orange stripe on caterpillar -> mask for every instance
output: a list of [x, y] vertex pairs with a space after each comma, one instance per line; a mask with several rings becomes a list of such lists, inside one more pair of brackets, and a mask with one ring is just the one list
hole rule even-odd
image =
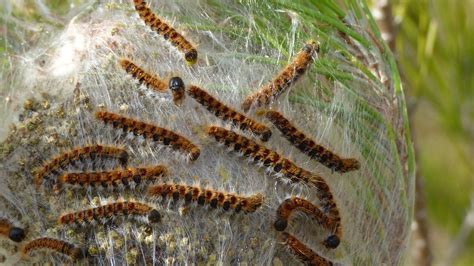
[[65, 255], [69, 257], [74, 261], [82, 259], [87, 257], [87, 250], [76, 246], [63, 240], [53, 238], [43, 237], [31, 241], [24, 245], [21, 252], [25, 255], [29, 255], [32, 251], [40, 249], [47, 249], [52, 250]]
[[289, 181], [293, 183], [303, 183], [317, 188], [317, 194], [321, 202], [324, 213], [328, 213], [331, 218], [336, 220], [339, 219], [339, 212], [329, 187], [323, 178], [315, 174], [301, 168], [296, 165], [291, 161], [285, 158], [279, 154], [254, 141], [229, 130], [219, 127], [211, 126], [207, 128], [207, 134], [215, 138], [219, 142], [230, 148], [235, 152], [240, 154], [267, 168], [267, 170], [273, 173], [278, 177], [284, 177]]
[[127, 59], [119, 59], [119, 63], [123, 69], [140, 83], [145, 85], [149, 88], [155, 91], [160, 92], [166, 92], [167, 88], [166, 83], [157, 76], [149, 73], [138, 66], [134, 63]]
[[296, 197], [292, 197], [285, 200], [281, 203], [277, 210], [277, 218], [274, 224], [274, 226], [277, 231], [281, 231], [285, 230], [288, 224], [289, 218], [294, 211], [300, 211], [305, 213], [313, 217], [317, 221], [319, 225], [323, 226], [325, 229], [330, 230], [333, 234], [328, 237], [324, 240], [323, 244], [328, 248], [334, 249], [339, 245], [342, 234], [342, 228], [339, 220], [335, 220], [331, 219], [322, 212], [319, 207], [304, 199]]
[[129, 156], [126, 150], [117, 147], [98, 145], [79, 147], [63, 153], [54, 157], [40, 168], [36, 172], [35, 178], [35, 182], [37, 189], [41, 184], [43, 179], [48, 173], [53, 172], [68, 165], [80, 160], [87, 158], [93, 160], [97, 157], [114, 158], [118, 159], [123, 166], [127, 165]]
[[289, 233], [284, 232], [280, 235], [284, 243], [297, 258], [302, 262], [307, 265], [316, 266], [332, 266], [333, 264], [332, 262], [322, 257], [318, 254], [312, 250]]
[[327, 167], [335, 171], [343, 173], [350, 171], [360, 169], [360, 164], [356, 159], [350, 158], [344, 159], [309, 138], [302, 132], [292, 125], [290, 121], [284, 117], [281, 113], [269, 110], [264, 112], [266, 117], [273, 123], [289, 142], [290, 142], [301, 151], [310, 157], [318, 161]]
[[11, 240], [15, 242], [20, 242], [25, 238], [26, 234], [24, 229], [14, 226], [13, 223], [6, 218], [0, 218], [0, 235], [2, 235], [7, 237]]
[[270, 103], [272, 99], [276, 99], [280, 95], [293, 84], [305, 73], [313, 59], [314, 54], [319, 52], [319, 45], [314, 41], [308, 41], [300, 52], [296, 56], [291, 63], [286, 66], [279, 74], [275, 76], [271, 82], [263, 86], [257, 91], [246, 97], [241, 106], [244, 111], [248, 111], [253, 104], [257, 107], [266, 106]]
[[172, 77], [169, 81], [169, 88], [172, 93], [173, 98], [173, 102], [178, 106], [182, 106], [181, 105], [185, 97], [185, 85], [183, 81], [180, 77]]
[[191, 161], [194, 161], [200, 156], [200, 149], [184, 137], [170, 130], [136, 120], [113, 113], [105, 111], [97, 111], [95, 115], [97, 119], [101, 120], [105, 123], [110, 124], [115, 128], [119, 127], [128, 132], [132, 132], [136, 135], [141, 135], [145, 138], [160, 142], [164, 145], [188, 154]]
[[165, 166], [159, 165], [158, 166], [142, 168], [137, 168], [119, 169], [110, 171], [96, 172], [68, 173], [64, 174], [59, 177], [59, 184], [71, 186], [77, 185], [81, 187], [92, 187], [115, 188], [120, 186], [127, 187], [134, 187], [143, 183], [147, 183], [155, 181], [164, 176], [168, 176], [168, 170]]
[[174, 184], [160, 184], [152, 186], [148, 189], [148, 194], [151, 196], [160, 196], [164, 198], [168, 197], [172, 198], [176, 201], [180, 199], [184, 199], [186, 203], [195, 202], [200, 205], [208, 204], [213, 208], [222, 207], [225, 211], [232, 209], [236, 212], [244, 211], [244, 212], [248, 213], [256, 211], [263, 203], [263, 195], [259, 194], [260, 193], [246, 197], [225, 192], [217, 191], [210, 189], [203, 189], [199, 187], [186, 185]]
[[272, 133], [269, 128], [258, 122], [252, 119], [251, 119], [227, 106], [218, 100], [202, 89], [196, 86], [190, 86], [187, 93], [199, 103], [205, 107], [206, 107], [208, 111], [212, 113], [217, 117], [225, 121], [230, 121], [234, 126], [238, 127], [242, 130], [247, 130], [259, 136], [262, 141], [266, 141], [270, 138]]
[[163, 36], [165, 40], [167, 40], [181, 52], [184, 53], [185, 60], [187, 64], [191, 65], [197, 62], [198, 53], [194, 46], [172, 27], [152, 12], [145, 1], [141, 0], [134, 0], [134, 6], [141, 19], [154, 31]]
[[103, 224], [112, 219], [122, 216], [132, 216], [136, 217], [147, 216], [148, 222], [153, 223], [160, 222], [161, 216], [159, 212], [146, 204], [132, 201], [119, 201], [97, 207], [61, 215], [58, 219], [58, 223], [61, 225], [84, 225], [97, 223], [101, 223]]

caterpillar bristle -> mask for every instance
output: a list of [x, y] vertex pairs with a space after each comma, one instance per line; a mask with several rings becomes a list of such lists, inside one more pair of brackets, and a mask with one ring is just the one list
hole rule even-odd
[[319, 52], [319, 44], [311, 40], [306, 43], [290, 64], [287, 65], [280, 73], [275, 76], [271, 82], [263, 86], [256, 91], [245, 98], [241, 106], [244, 111], [248, 111], [253, 106], [260, 107], [269, 105], [271, 101], [275, 99], [297, 81], [307, 70], [313, 60], [314, 54]]

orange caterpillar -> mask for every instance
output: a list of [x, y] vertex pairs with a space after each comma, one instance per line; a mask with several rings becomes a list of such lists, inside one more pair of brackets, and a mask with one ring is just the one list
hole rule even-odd
[[293, 197], [287, 199], [281, 203], [277, 210], [277, 218], [274, 226], [277, 231], [281, 231], [285, 230], [288, 224], [288, 220], [291, 215], [294, 211], [301, 211], [315, 218], [316, 221], [325, 228], [331, 231], [333, 234], [328, 237], [323, 243], [327, 248], [335, 249], [339, 245], [342, 233], [342, 228], [340, 223], [340, 219], [331, 219], [322, 212], [319, 207], [306, 200], [297, 197]]
[[93, 208], [61, 215], [58, 219], [58, 223], [61, 225], [82, 225], [100, 223], [104, 224], [115, 217], [122, 216], [147, 216], [148, 222], [153, 223], [160, 222], [161, 216], [159, 212], [146, 204], [132, 201], [118, 201], [112, 203]]
[[22, 249], [22, 254], [27, 255], [31, 252], [38, 249], [47, 249], [52, 250], [65, 255], [69, 257], [74, 261], [82, 259], [87, 256], [87, 250], [76, 246], [63, 240], [45, 237], [43, 237], [31, 241], [26, 244]]
[[148, 194], [152, 196], [171, 197], [176, 201], [180, 199], [184, 199], [186, 203], [195, 202], [200, 205], [208, 204], [213, 208], [222, 207], [225, 211], [232, 209], [236, 212], [244, 211], [244, 212], [248, 213], [256, 211], [263, 203], [263, 196], [260, 194], [256, 194], [252, 196], [246, 197], [208, 189], [204, 189], [194, 186], [175, 184], [162, 184], [158, 185], [152, 186], [148, 189]]
[[7, 237], [11, 240], [15, 242], [20, 242], [24, 239], [26, 234], [25, 233], [24, 229], [14, 226], [8, 219], [4, 218], [0, 218], [0, 235], [3, 235]]
[[317, 194], [322, 203], [324, 213], [329, 213], [330, 218], [337, 219], [340, 217], [337, 207], [329, 187], [323, 178], [315, 174], [301, 168], [296, 165], [291, 161], [283, 157], [279, 154], [259, 144], [254, 141], [229, 130], [219, 127], [211, 126], [207, 128], [207, 134], [215, 138], [219, 142], [232, 149], [236, 152], [263, 166], [267, 167], [267, 170], [274, 173], [278, 177], [286, 177], [290, 182], [295, 183], [301, 182], [313, 186], [317, 188]]
[[134, 0], [134, 5], [137, 12], [142, 20], [154, 31], [163, 36], [165, 40], [167, 40], [181, 52], [184, 53], [185, 60], [187, 64], [192, 65], [196, 63], [198, 55], [197, 51], [189, 41], [185, 39], [182, 35], [152, 12], [147, 6], [146, 2], [142, 0]]
[[42, 182], [43, 178], [51, 172], [56, 172], [60, 169], [65, 167], [68, 165], [73, 164], [77, 161], [81, 161], [87, 158], [94, 160], [98, 157], [113, 158], [118, 159], [123, 166], [127, 165], [129, 156], [126, 150], [116, 147], [99, 145], [95, 145], [80, 147], [68, 151], [56, 156], [46, 163], [39, 169], [37, 171], [35, 177], [35, 183], [37, 188], [39, 188]]
[[255, 134], [259, 136], [262, 141], [266, 141], [270, 138], [272, 133], [269, 128], [259, 123], [254, 120], [249, 118], [244, 115], [239, 113], [222, 103], [218, 100], [202, 89], [196, 86], [191, 86], [188, 90], [188, 94], [207, 109], [211, 113], [225, 121], [231, 121], [233, 125], [237, 126], [242, 130], [248, 130]]
[[284, 68], [278, 75], [274, 77], [272, 81], [262, 87], [257, 91], [246, 97], [241, 107], [244, 111], [248, 111], [252, 105], [258, 106], [265, 106], [269, 104], [271, 100], [276, 98], [299, 79], [299, 77], [303, 75], [308, 68], [313, 59], [314, 54], [319, 52], [319, 45], [314, 41], [309, 41], [304, 46], [302, 50], [296, 56], [291, 63]]
[[167, 88], [166, 83], [159, 78], [159, 77], [149, 73], [144, 70], [129, 60], [127, 59], [120, 59], [119, 62], [122, 68], [129, 74], [134, 78], [139, 81], [140, 84], [145, 84], [147, 87], [152, 89], [158, 92], [165, 92]]
[[147, 183], [155, 181], [159, 178], [168, 175], [168, 170], [165, 166], [159, 165], [158, 166], [143, 168], [135, 168], [121, 169], [109, 171], [98, 172], [66, 173], [59, 177], [59, 183], [70, 186], [88, 187], [92, 187], [101, 188], [99, 187], [107, 188], [128, 187], [133, 188], [143, 183]]
[[333, 264], [332, 262], [322, 257], [316, 253], [289, 233], [283, 232], [281, 238], [286, 246], [290, 249], [293, 254], [295, 254], [298, 259], [306, 265], [317, 266], [332, 266]]
[[200, 156], [200, 149], [184, 137], [170, 130], [136, 120], [113, 113], [105, 111], [97, 111], [95, 115], [97, 119], [102, 120], [105, 124], [110, 123], [115, 128], [120, 127], [125, 131], [132, 132], [136, 135], [141, 135], [145, 138], [160, 142], [166, 146], [170, 146], [172, 149], [181, 151], [189, 155], [190, 160], [194, 161]]
[[169, 88], [172, 93], [173, 97], [173, 101], [175, 105], [180, 106], [182, 103], [185, 97], [185, 85], [183, 81], [180, 77], [172, 77], [169, 81]]
[[305, 134], [293, 126], [289, 120], [284, 117], [280, 112], [267, 110], [269, 111], [264, 111], [267, 118], [273, 123], [289, 142], [290, 142], [301, 151], [310, 157], [318, 161], [327, 167], [335, 171], [343, 173], [350, 171], [360, 169], [360, 164], [357, 160], [352, 158], [344, 159], [335, 154], [306, 136]]

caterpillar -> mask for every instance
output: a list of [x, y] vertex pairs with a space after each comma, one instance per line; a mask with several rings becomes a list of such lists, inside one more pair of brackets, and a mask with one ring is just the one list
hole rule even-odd
[[158, 166], [142, 168], [137, 168], [119, 169], [110, 171], [96, 172], [70, 173], [65, 173], [59, 177], [59, 183], [63, 185], [85, 187], [108, 188], [127, 187], [134, 188], [142, 183], [146, 183], [157, 180], [159, 178], [168, 175], [168, 169], [162, 165], [158, 165]]
[[148, 222], [153, 223], [158, 223], [161, 219], [161, 214], [155, 209], [143, 203], [131, 201], [118, 201], [112, 203], [93, 208], [65, 214], [61, 215], [58, 219], [58, 224], [66, 226], [69, 225], [80, 225], [95, 224], [97, 223], [104, 224], [114, 218], [121, 216], [127, 216], [140, 217], [147, 216]]
[[0, 218], [0, 235], [6, 236], [7, 237], [11, 240], [15, 242], [19, 242], [23, 241], [26, 235], [25, 230], [19, 227], [14, 226], [13, 223], [6, 218]]
[[181, 52], [184, 53], [184, 57], [187, 64], [192, 65], [196, 63], [198, 55], [197, 51], [192, 44], [173, 28], [151, 11], [146, 2], [142, 0], [134, 0], [134, 6], [140, 18], [154, 31], [163, 36], [164, 39], [167, 40]]
[[82, 161], [88, 158], [94, 161], [98, 157], [113, 158], [118, 159], [123, 166], [127, 165], [129, 156], [126, 150], [117, 147], [109, 146], [105, 146], [96, 144], [95, 145], [80, 147], [67, 151], [54, 157], [49, 161], [45, 163], [42, 167], [37, 170], [34, 180], [37, 188], [39, 188], [43, 180], [43, 178], [51, 172], [56, 172], [60, 169], [66, 167], [67, 165], [74, 164], [78, 161]]
[[186, 203], [196, 202], [200, 205], [208, 204], [212, 208], [220, 207], [227, 212], [231, 208], [236, 212], [244, 211], [246, 213], [250, 213], [255, 211], [263, 204], [263, 195], [259, 194], [260, 193], [247, 197], [237, 195], [225, 192], [217, 191], [210, 189], [204, 189], [194, 186], [175, 184], [160, 184], [149, 187], [148, 191], [148, 195], [156, 197], [160, 196], [163, 198], [169, 197], [176, 201], [180, 199], [184, 199]]
[[317, 175], [299, 167], [289, 160], [277, 153], [259, 144], [254, 141], [229, 130], [219, 127], [211, 126], [207, 128], [207, 134], [215, 138], [215, 140], [223, 144], [239, 154], [267, 168], [267, 171], [271, 172], [278, 177], [284, 177], [289, 181], [293, 183], [303, 183], [311, 186], [317, 188], [317, 194], [321, 201], [324, 213], [327, 213], [331, 219], [340, 220], [339, 212], [329, 187], [324, 179]]
[[268, 111], [264, 111], [265, 117], [269, 119], [285, 137], [285, 138], [301, 151], [313, 159], [314, 159], [331, 169], [338, 172], [343, 173], [359, 169], [361, 164], [356, 159], [350, 158], [342, 158], [324, 147], [318, 144], [303, 133], [293, 126], [289, 120], [285, 118], [282, 114], [276, 111], [266, 110]]
[[138, 66], [134, 63], [127, 59], [119, 59], [119, 63], [124, 70], [134, 78], [139, 81], [140, 84], [145, 84], [149, 88], [154, 90], [158, 92], [165, 92], [167, 88], [166, 83], [157, 76], [149, 73]]
[[306, 43], [301, 51], [296, 56], [291, 63], [286, 66], [279, 74], [275, 76], [271, 82], [263, 86], [257, 91], [251, 94], [245, 98], [241, 106], [244, 111], [248, 111], [252, 105], [259, 107], [268, 105], [272, 99], [275, 99], [293, 84], [305, 73], [313, 59], [314, 54], [319, 52], [319, 44], [311, 40]]
[[166, 146], [169, 146], [173, 149], [186, 153], [191, 161], [196, 160], [200, 154], [200, 149], [184, 137], [170, 130], [136, 120], [113, 113], [105, 111], [97, 111], [95, 115], [97, 119], [102, 121], [107, 124], [111, 124], [115, 128], [120, 127], [124, 131], [132, 132], [136, 135], [142, 135], [144, 138], [159, 142]]
[[172, 93], [173, 99], [173, 103], [174, 101], [175, 105], [180, 106], [182, 103], [185, 97], [185, 85], [183, 81], [180, 77], [172, 77], [169, 81], [169, 88]]
[[260, 137], [261, 141], [266, 141], [270, 138], [272, 133], [269, 128], [249, 118], [242, 114], [237, 112], [231, 108], [222, 103], [218, 100], [202, 89], [196, 86], [190, 86], [187, 93], [199, 103], [205, 107], [206, 107], [208, 111], [212, 113], [217, 117], [225, 121], [231, 121], [233, 125], [238, 127], [242, 130], [248, 130]]
[[307, 265], [318, 266], [332, 266], [333, 264], [332, 262], [322, 257], [316, 253], [308, 247], [303, 243], [287, 232], [283, 232], [281, 235], [281, 238], [284, 243], [297, 258], [302, 262]]
[[22, 249], [22, 254], [27, 255], [33, 251], [39, 249], [47, 249], [52, 250], [65, 255], [69, 257], [74, 261], [82, 259], [88, 256], [87, 254], [87, 250], [67, 242], [63, 240], [52, 238], [47, 237], [43, 237], [31, 241], [24, 245]]
[[281, 203], [277, 210], [277, 218], [274, 224], [274, 226], [277, 231], [281, 231], [285, 230], [288, 224], [288, 220], [291, 215], [294, 211], [301, 211], [315, 218], [317, 222], [325, 228], [331, 231], [333, 234], [326, 238], [326, 240], [322, 243], [328, 248], [334, 249], [339, 245], [342, 233], [341, 225], [339, 220], [335, 220], [331, 219], [322, 212], [319, 207], [304, 199], [297, 197], [293, 197], [285, 200]]

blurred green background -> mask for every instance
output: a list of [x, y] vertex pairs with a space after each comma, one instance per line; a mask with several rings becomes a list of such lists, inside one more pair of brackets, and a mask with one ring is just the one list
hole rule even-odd
[[[474, 265], [474, 209], [470, 201], [474, 196], [474, 1], [468, 0], [399, 0], [386, 3], [392, 7], [395, 53], [400, 66], [408, 103], [413, 139], [417, 153], [418, 174], [424, 182], [425, 207], [416, 207], [419, 213], [427, 211], [428, 244], [433, 252], [433, 265]], [[375, 12], [388, 1], [372, 1]], [[416, 249], [416, 238], [411, 245]], [[423, 264], [414, 259], [413, 264]]]
[[[474, 200], [474, 0], [397, 0], [393, 1], [381, 0], [370, 0], [369, 4], [380, 21], [391, 26], [381, 29], [392, 35], [394, 52], [400, 67], [408, 102], [412, 133], [417, 153], [419, 184], [424, 184], [417, 189], [418, 202], [414, 216], [421, 217], [422, 224], [415, 222], [413, 228], [418, 230], [414, 235], [409, 263], [415, 265], [474, 265], [474, 207], [470, 199]], [[65, 13], [69, 1], [50, 0], [44, 2], [58, 13]], [[433, 256], [431, 261], [428, 255], [419, 253], [426, 246]], [[31, 8], [23, 11], [35, 17], [34, 3]], [[419, 233], [420, 227], [428, 236]], [[0, 45], [0, 52], [5, 49], [5, 45]], [[422, 221], [425, 213], [426, 220]]]

